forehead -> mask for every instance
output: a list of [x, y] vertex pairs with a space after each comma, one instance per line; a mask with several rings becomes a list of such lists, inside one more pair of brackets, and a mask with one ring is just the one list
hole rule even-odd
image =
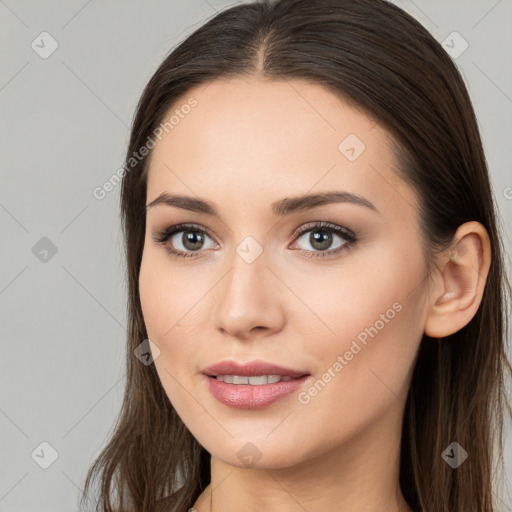
[[[390, 138], [386, 131], [363, 112], [351, 106], [322, 86], [303, 80], [268, 81], [257, 78], [219, 80], [191, 89], [174, 103], [165, 119], [176, 113], [175, 122], [153, 149], [149, 169], [147, 196], [148, 202], [164, 191], [208, 198], [216, 202], [258, 208], [284, 197], [328, 190], [341, 190], [364, 195], [384, 213], [404, 214], [400, 209], [413, 207], [416, 201], [414, 192], [394, 173], [395, 159], [389, 145]], [[192, 97], [197, 103], [195, 107], [182, 109]]]

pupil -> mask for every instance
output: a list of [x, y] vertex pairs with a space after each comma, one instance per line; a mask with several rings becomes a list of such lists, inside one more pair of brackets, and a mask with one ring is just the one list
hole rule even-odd
[[203, 240], [203, 236], [195, 232], [185, 232], [183, 236], [183, 243], [186, 248], [190, 250], [196, 250], [200, 248], [202, 244]]
[[317, 249], [327, 249], [331, 245], [332, 241], [332, 233], [325, 231], [318, 230], [311, 233], [310, 239], [311, 245]]

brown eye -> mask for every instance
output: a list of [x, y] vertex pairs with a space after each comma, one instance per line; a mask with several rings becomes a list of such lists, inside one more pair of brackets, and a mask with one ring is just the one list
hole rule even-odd
[[181, 237], [180, 241], [187, 251], [188, 250], [195, 251], [200, 249], [204, 243], [204, 236], [202, 233], [191, 231], [184, 231]]
[[169, 254], [180, 257], [192, 257], [197, 256], [193, 253], [200, 253], [203, 248], [212, 248], [207, 246], [207, 240], [211, 238], [206, 231], [198, 226], [192, 225], [180, 224], [169, 227], [162, 232], [153, 237], [154, 241], [158, 244], [165, 245]]
[[308, 253], [312, 253], [312, 257], [321, 257], [333, 255], [351, 246], [357, 242], [356, 235], [346, 228], [328, 223], [322, 222], [304, 227], [294, 236], [299, 240], [303, 237], [306, 243], [300, 250]]

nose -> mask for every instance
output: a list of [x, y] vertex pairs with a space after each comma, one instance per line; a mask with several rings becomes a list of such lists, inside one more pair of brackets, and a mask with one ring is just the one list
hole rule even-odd
[[248, 340], [256, 336], [261, 337], [268, 336], [277, 332], [282, 329], [285, 321], [283, 302], [285, 289], [279, 280], [268, 266], [268, 260], [264, 252], [251, 263], [245, 260], [237, 254], [233, 257], [233, 263], [232, 267], [216, 291], [214, 313], [215, 328], [223, 334], [242, 340]]

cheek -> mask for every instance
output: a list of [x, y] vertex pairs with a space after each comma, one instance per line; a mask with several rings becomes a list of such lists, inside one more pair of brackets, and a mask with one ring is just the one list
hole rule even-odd
[[142, 260], [139, 278], [139, 290], [141, 307], [148, 338], [157, 346], [160, 351], [159, 357], [154, 360], [155, 368], [167, 396], [175, 408], [180, 409], [180, 402], [183, 398], [182, 382], [184, 376], [179, 373], [180, 368], [186, 367], [182, 362], [187, 359], [187, 343], [178, 343], [175, 335], [179, 329], [179, 320], [176, 289], [169, 287], [171, 282], [166, 274], [165, 269], [151, 254], [145, 253]]
[[173, 376], [180, 382], [189, 377], [190, 372], [199, 372], [198, 355], [205, 348], [201, 343], [201, 334], [204, 330], [205, 322], [208, 317], [203, 308], [198, 307], [206, 292], [190, 280], [192, 276], [176, 270], [172, 271], [165, 255], [149, 251], [143, 255], [139, 278], [139, 294], [144, 321], [149, 339], [158, 346], [161, 355], [155, 361], [155, 365], [165, 387], [169, 390], [174, 387]]
[[323, 296], [323, 320], [335, 332], [322, 337], [322, 344], [309, 346], [311, 355], [315, 354], [318, 362], [316, 380], [300, 399], [308, 413], [303, 417], [309, 428], [316, 428], [319, 421], [332, 427], [331, 435], [337, 439], [340, 433], [362, 428], [373, 421], [387, 409], [405, 402], [410, 376], [422, 334], [423, 290], [421, 279], [423, 270], [421, 260], [390, 253], [390, 257], [380, 260], [380, 265], [362, 269], [358, 272], [347, 273], [339, 287], [326, 287]]
[[421, 290], [422, 262], [419, 256], [406, 251], [397, 243], [389, 241], [374, 244], [371, 250], [356, 252], [341, 265], [329, 267], [325, 266], [312, 266], [285, 271], [285, 281], [293, 284], [293, 292], [300, 302], [296, 301], [303, 314], [293, 316], [292, 325], [299, 322], [302, 335], [298, 339], [321, 339], [322, 343], [311, 343], [301, 348], [305, 351], [314, 350], [317, 354], [331, 357], [349, 350], [353, 340], [358, 339], [363, 345], [366, 340], [379, 339], [399, 342], [398, 333], [404, 324], [404, 320], [411, 315], [418, 316], [408, 307], [419, 300], [414, 291]]
[[172, 336], [179, 324], [180, 318], [184, 316], [186, 312], [184, 308], [188, 302], [187, 295], [192, 287], [183, 287], [183, 283], [180, 283], [180, 274], [176, 272], [171, 272], [171, 266], [162, 251], [158, 251], [151, 248], [143, 253], [139, 278], [139, 290], [141, 305], [148, 336], [160, 341]]

